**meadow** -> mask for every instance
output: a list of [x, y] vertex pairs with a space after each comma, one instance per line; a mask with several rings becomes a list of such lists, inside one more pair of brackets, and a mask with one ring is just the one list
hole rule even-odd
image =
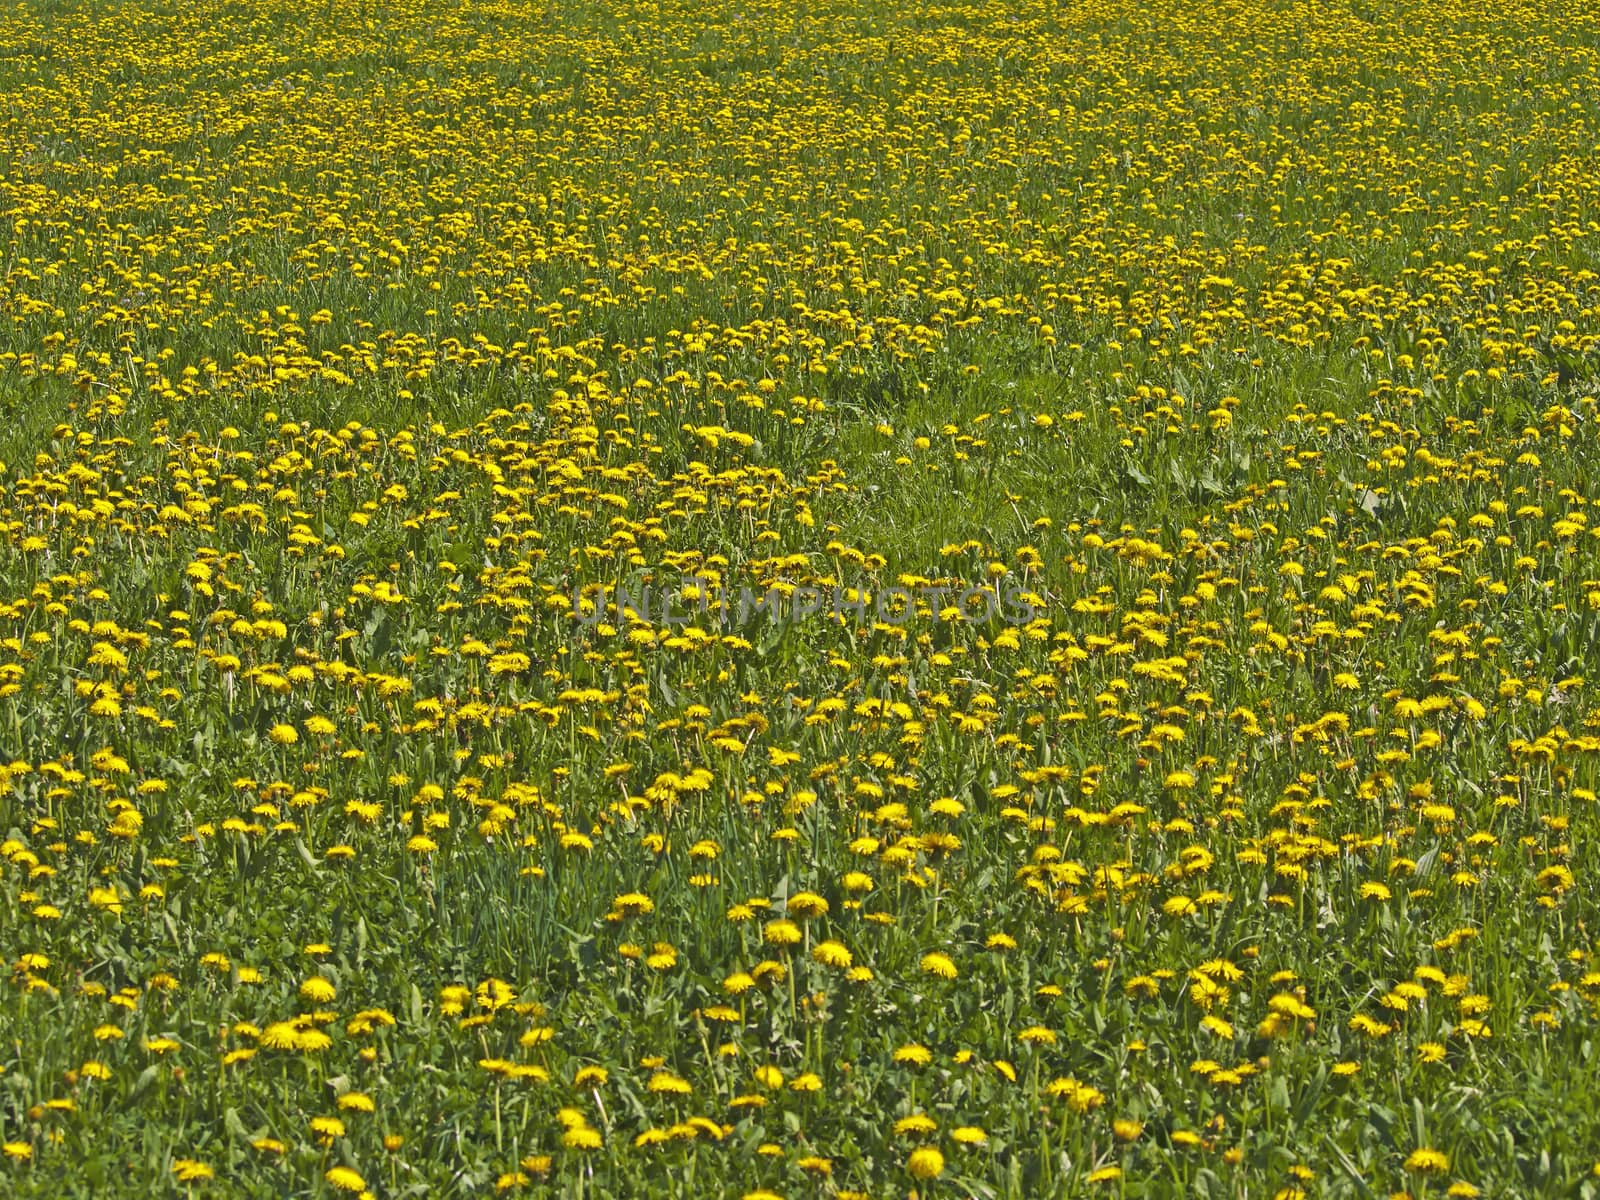
[[[1600, 1196], [1600, 710], [1588, 675], [1600, 646], [1600, 9], [1550, 0], [1006, 0], [984, 3], [441, 0], [20, 0], [0, 16], [0, 1192], [19, 1197], [1227, 1198]], [[740, 593], [843, 597], [818, 612], [712, 616]], [[678, 594], [687, 622], [615, 597]], [[914, 601], [890, 620], [876, 606], [894, 588]]]

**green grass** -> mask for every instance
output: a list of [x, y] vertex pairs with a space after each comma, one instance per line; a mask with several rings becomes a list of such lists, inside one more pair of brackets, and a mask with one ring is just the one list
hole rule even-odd
[[[178, 5], [52, 1], [0, 17], [0, 944], [0, 1173], [16, 1196], [686, 1196], [1596, 1196], [1595, 814], [1600, 718], [1587, 677], [1600, 627], [1595, 501], [1600, 209], [1596, 19], [1549, 3], [1307, 4], [733, 5]], [[1042, 601], [1023, 628], [925, 609], [906, 625], [821, 617], [686, 629], [567, 611], [584, 588], [672, 589], [694, 575], [725, 591], [1002, 582]]]

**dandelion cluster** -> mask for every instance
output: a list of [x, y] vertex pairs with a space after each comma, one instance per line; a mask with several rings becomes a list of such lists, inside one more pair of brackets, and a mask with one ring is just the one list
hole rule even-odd
[[[1586, 677], [1600, 649], [1600, 13], [1544, 0], [935, 4], [360, 2], [353, 6], [31, 0], [0, 15], [0, 331], [0, 1172], [7, 1194], [907, 1196], [1571, 1196], [1596, 1187], [1596, 821], [1600, 714]], [[807, 619], [716, 623], [693, 615], [739, 591], [848, 597]], [[1026, 599], [1028, 620], [959, 600], [1002, 585]], [[683, 621], [618, 600], [677, 588]], [[872, 599], [894, 588], [913, 611], [882, 621]]]

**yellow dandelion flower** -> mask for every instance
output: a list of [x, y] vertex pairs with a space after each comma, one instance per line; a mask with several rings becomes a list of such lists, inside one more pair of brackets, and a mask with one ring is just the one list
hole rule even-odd
[[363, 1192], [367, 1185], [362, 1175], [349, 1167], [340, 1165], [329, 1168], [324, 1174], [325, 1181], [337, 1191], [352, 1192]]
[[1417, 1148], [1407, 1157], [1403, 1165], [1406, 1171], [1422, 1174], [1441, 1174], [1449, 1170], [1449, 1158], [1442, 1152], [1429, 1148]]
[[206, 1181], [214, 1178], [214, 1171], [209, 1165], [201, 1161], [187, 1158], [178, 1158], [173, 1161], [171, 1171], [178, 1181], [186, 1184]]

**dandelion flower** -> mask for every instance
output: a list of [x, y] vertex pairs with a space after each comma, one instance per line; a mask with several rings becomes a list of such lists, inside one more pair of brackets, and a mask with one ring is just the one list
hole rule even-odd
[[361, 1192], [365, 1190], [366, 1183], [363, 1177], [353, 1169], [343, 1165], [330, 1168], [324, 1174], [325, 1181], [337, 1191], [352, 1192]]
[[190, 1183], [201, 1182], [212, 1179], [214, 1175], [213, 1169], [207, 1164], [197, 1160], [185, 1158], [180, 1158], [173, 1161], [171, 1169], [175, 1177], [182, 1183]]
[[779, 946], [791, 946], [800, 942], [804, 936], [798, 926], [792, 921], [780, 918], [767, 923], [763, 932], [763, 938], [767, 943]]
[[914, 1177], [921, 1180], [933, 1180], [943, 1173], [945, 1162], [943, 1155], [937, 1148], [924, 1146], [913, 1151], [907, 1161], [907, 1168]]
[[1417, 1148], [1405, 1159], [1404, 1168], [1408, 1171], [1421, 1174], [1441, 1174], [1449, 1170], [1449, 1158], [1442, 1152], [1429, 1148]]
[[842, 969], [849, 968], [853, 963], [853, 956], [850, 950], [838, 941], [829, 940], [819, 943], [812, 951], [812, 956], [815, 961], [825, 966]]

